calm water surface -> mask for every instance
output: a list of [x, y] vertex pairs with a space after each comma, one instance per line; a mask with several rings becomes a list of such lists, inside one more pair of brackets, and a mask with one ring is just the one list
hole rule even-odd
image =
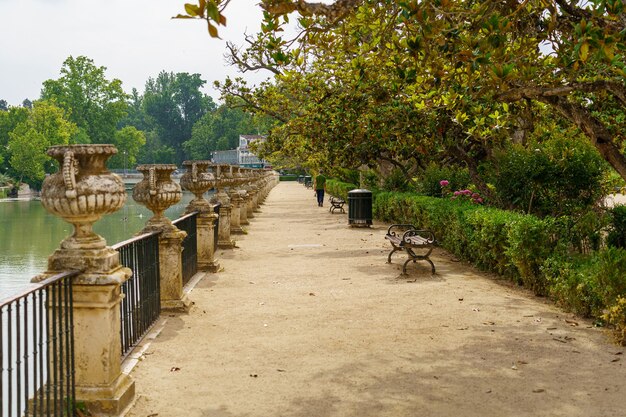
[[[0, 300], [28, 287], [30, 278], [46, 270], [47, 259], [59, 245], [61, 241], [72, 233], [73, 227], [59, 218], [48, 213], [42, 206], [40, 201], [9, 201], [0, 199]], [[94, 225], [94, 231], [104, 237], [109, 245], [126, 240], [142, 229], [152, 214], [148, 209], [136, 203], [128, 192], [126, 205], [118, 211], [103, 218]], [[169, 219], [176, 219], [183, 213], [187, 204], [194, 196], [189, 193], [184, 193], [181, 202], [165, 211]]]

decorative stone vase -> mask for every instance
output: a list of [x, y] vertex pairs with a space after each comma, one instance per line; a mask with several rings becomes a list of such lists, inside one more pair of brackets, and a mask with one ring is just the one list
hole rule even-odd
[[145, 206], [154, 213], [153, 217], [147, 222], [143, 232], [154, 230], [158, 230], [177, 229], [163, 213], [166, 209], [180, 201], [182, 197], [182, 191], [180, 185], [172, 180], [171, 175], [177, 168], [174, 164], [146, 164], [137, 166], [137, 170], [143, 174], [144, 178], [133, 187], [133, 199], [139, 203]]
[[104, 215], [112, 213], [123, 207], [126, 200], [126, 194], [123, 181], [115, 174], [109, 172], [105, 165], [107, 159], [117, 153], [115, 146], [106, 144], [97, 145], [80, 145], [52, 146], [46, 153], [58, 161], [61, 169], [56, 173], [49, 176], [43, 182], [41, 197], [42, 204], [47, 211], [62, 218], [74, 226], [74, 233], [60, 244], [62, 249], [102, 249], [106, 247], [106, 241], [100, 236], [93, 232], [92, 225]]
[[193, 193], [196, 198], [189, 203], [187, 208], [187, 212], [200, 211], [202, 212], [212, 210], [211, 205], [203, 196], [207, 191], [214, 188], [216, 184], [215, 176], [210, 172], [208, 172], [208, 168], [212, 165], [211, 161], [203, 160], [197, 161], [184, 161], [183, 164], [187, 170], [181, 178], [180, 183], [184, 189]]

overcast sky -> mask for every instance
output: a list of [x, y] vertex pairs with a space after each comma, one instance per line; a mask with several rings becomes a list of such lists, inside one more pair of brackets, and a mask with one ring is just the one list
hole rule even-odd
[[[19, 105], [25, 98], [38, 99], [43, 81], [58, 78], [63, 61], [69, 56], [84, 55], [94, 60], [96, 65], [107, 67], [107, 79], [120, 78], [127, 93], [134, 87], [143, 92], [145, 82], [149, 76], [156, 77], [161, 70], [176, 72], [200, 73], [207, 82], [205, 92], [217, 99], [219, 95], [212, 87], [213, 80], [222, 80], [228, 75], [237, 75], [235, 70], [224, 63], [225, 41], [230, 40], [241, 46], [244, 32], [255, 33], [260, 25], [261, 13], [256, 0], [232, 0], [225, 13], [228, 25], [219, 29], [222, 40], [209, 38], [205, 22], [192, 20], [171, 20], [170, 17], [183, 12], [183, 0], [0, 0], [0, 99], [7, 100], [10, 105]], [[262, 73], [258, 75], [244, 75], [254, 83], [270, 75]]]

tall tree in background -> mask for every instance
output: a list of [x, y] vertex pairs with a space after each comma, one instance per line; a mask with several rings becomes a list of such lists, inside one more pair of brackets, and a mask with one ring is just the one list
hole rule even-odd
[[89, 141], [95, 143], [110, 143], [113, 139], [118, 124], [125, 115], [127, 111], [126, 95], [122, 89], [122, 82], [118, 79], [108, 80], [105, 76], [106, 67], [97, 67], [92, 60], [84, 56], [75, 58], [71, 56], [65, 60], [61, 69], [61, 77], [55, 81], [51, 79], [44, 82], [41, 94], [42, 99], [53, 100], [68, 113], [70, 120], [76, 124], [84, 133], [81, 137], [81, 141]]
[[266, 134], [269, 129], [269, 121], [267, 117], [256, 117], [249, 113], [244, 112], [242, 109], [223, 104], [216, 110], [212, 112], [208, 112], [193, 126], [191, 139], [184, 143], [184, 148], [187, 155], [193, 159], [208, 159], [213, 151], [220, 150], [235, 149], [239, 143], [239, 136], [246, 134]]
[[22, 107], [16, 107], [12, 106], [6, 111], [0, 111], [0, 173], [11, 175], [13, 176], [14, 174], [9, 163], [10, 156], [8, 144], [10, 139], [9, 134], [21, 123], [27, 121], [29, 114], [29, 109]]
[[36, 187], [40, 185], [44, 178], [45, 173], [49, 173], [56, 169], [51, 159], [46, 154], [46, 150], [49, 146], [69, 144], [76, 133], [78, 127], [73, 123], [67, 120], [65, 111], [57, 106], [52, 102], [43, 100], [35, 103], [32, 110], [27, 110], [28, 115], [25, 121], [19, 122], [9, 134], [8, 149], [10, 156], [9, 160], [13, 173], [18, 179]]
[[200, 91], [206, 82], [200, 78], [200, 74], [174, 73], [162, 71], [155, 79], [149, 78], [147, 82], [142, 105], [145, 112], [155, 126], [161, 143], [174, 151], [174, 162], [179, 163], [184, 159], [183, 143], [191, 138], [193, 125], [207, 112], [214, 110], [216, 106], [212, 99]]

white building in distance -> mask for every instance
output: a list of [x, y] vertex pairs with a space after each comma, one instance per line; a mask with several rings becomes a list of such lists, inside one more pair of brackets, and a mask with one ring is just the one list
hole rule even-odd
[[212, 155], [212, 162], [217, 163], [228, 164], [254, 168], [264, 168], [270, 165], [265, 161], [260, 159], [249, 150], [249, 144], [255, 141], [264, 141], [266, 136], [258, 135], [239, 135], [239, 145], [235, 150], [214, 151]]

